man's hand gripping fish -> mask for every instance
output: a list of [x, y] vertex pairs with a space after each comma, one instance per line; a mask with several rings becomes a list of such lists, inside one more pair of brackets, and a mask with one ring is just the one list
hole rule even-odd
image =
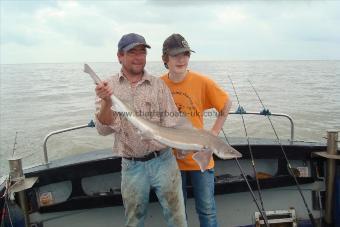
[[[121, 114], [129, 120], [129, 122], [137, 128], [143, 138], [157, 141], [167, 146], [180, 150], [180, 152], [184, 154], [194, 152], [193, 158], [198, 164], [202, 172], [204, 171], [209, 163], [212, 153], [213, 153], [218, 157], [222, 159], [230, 159], [243, 157], [237, 150], [236, 150], [216, 136], [205, 130], [186, 127], [165, 127], [157, 125], [136, 115], [131, 109], [115, 96], [111, 95], [112, 103], [112, 110]], [[95, 83], [99, 83], [100, 79], [92, 69], [86, 64], [84, 66], [84, 72], [89, 74], [91, 76]]]

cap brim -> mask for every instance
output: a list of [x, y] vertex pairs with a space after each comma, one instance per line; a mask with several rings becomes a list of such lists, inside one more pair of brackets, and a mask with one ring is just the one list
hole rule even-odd
[[177, 48], [175, 49], [169, 50], [168, 54], [171, 56], [173, 56], [177, 55], [181, 53], [188, 52], [194, 52], [195, 54], [195, 51], [194, 51], [189, 48]]
[[133, 43], [121, 49], [125, 52], [126, 52], [132, 49], [137, 46], [142, 45], [146, 47], [147, 48], [151, 48], [151, 46], [145, 43]]

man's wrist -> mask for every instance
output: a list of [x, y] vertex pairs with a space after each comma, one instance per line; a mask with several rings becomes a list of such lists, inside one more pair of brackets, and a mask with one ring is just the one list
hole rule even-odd
[[109, 98], [103, 99], [102, 98], [101, 102], [103, 105], [111, 107], [112, 105], [112, 100], [110, 96]]

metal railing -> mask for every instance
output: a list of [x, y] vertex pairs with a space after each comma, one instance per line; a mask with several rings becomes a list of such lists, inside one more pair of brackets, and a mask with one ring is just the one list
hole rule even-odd
[[281, 117], [287, 118], [290, 122], [290, 144], [292, 144], [294, 140], [294, 124], [293, 120], [289, 115], [281, 113], [274, 113], [266, 112], [264, 113], [263, 111], [259, 112], [245, 112], [241, 113], [237, 111], [238, 112], [231, 112], [228, 114], [240, 114], [249, 115], [247, 114], [254, 115], [268, 115], [272, 116]]
[[[59, 134], [61, 133], [75, 130], [90, 127], [96, 127], [92, 119], [88, 124], [73, 127], [57, 130], [50, 133], [45, 136], [43, 144], [44, 162], [44, 164], [48, 164], [48, 160], [47, 143], [48, 139], [53, 135]], [[287, 118], [290, 122], [291, 128], [290, 144], [292, 144], [294, 140], [294, 123], [291, 117], [288, 115], [280, 113], [271, 113], [267, 110], [266, 110], [259, 112], [246, 112], [242, 109], [240, 110], [235, 111], [237, 112], [231, 112], [228, 114], [232, 114], [259, 115], [267, 115]]]
[[88, 124], [78, 126], [62, 129], [55, 131], [54, 131], [50, 133], [45, 136], [43, 144], [44, 160], [44, 164], [48, 164], [48, 159], [47, 146], [47, 142], [49, 138], [53, 135], [59, 134], [64, 132], [71, 131], [84, 128], [91, 127], [91, 128], [96, 127], [92, 119]]

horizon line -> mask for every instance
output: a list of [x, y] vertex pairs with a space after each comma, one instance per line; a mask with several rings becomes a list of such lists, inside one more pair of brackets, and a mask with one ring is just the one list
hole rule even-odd
[[[252, 61], [340, 61], [340, 59], [256, 59], [250, 59], [246, 60], [190, 60], [189, 65], [191, 61], [192, 62], [236, 62], [245, 61], [243, 62]], [[0, 65], [15, 65], [34, 64], [74, 64], [93, 63], [120, 63], [117, 61], [77, 61], [72, 62], [30, 62], [10, 63], [1, 63], [0, 61]], [[151, 62], [158, 62], [162, 63], [162, 61], [158, 60], [147, 60], [146, 63]]]

